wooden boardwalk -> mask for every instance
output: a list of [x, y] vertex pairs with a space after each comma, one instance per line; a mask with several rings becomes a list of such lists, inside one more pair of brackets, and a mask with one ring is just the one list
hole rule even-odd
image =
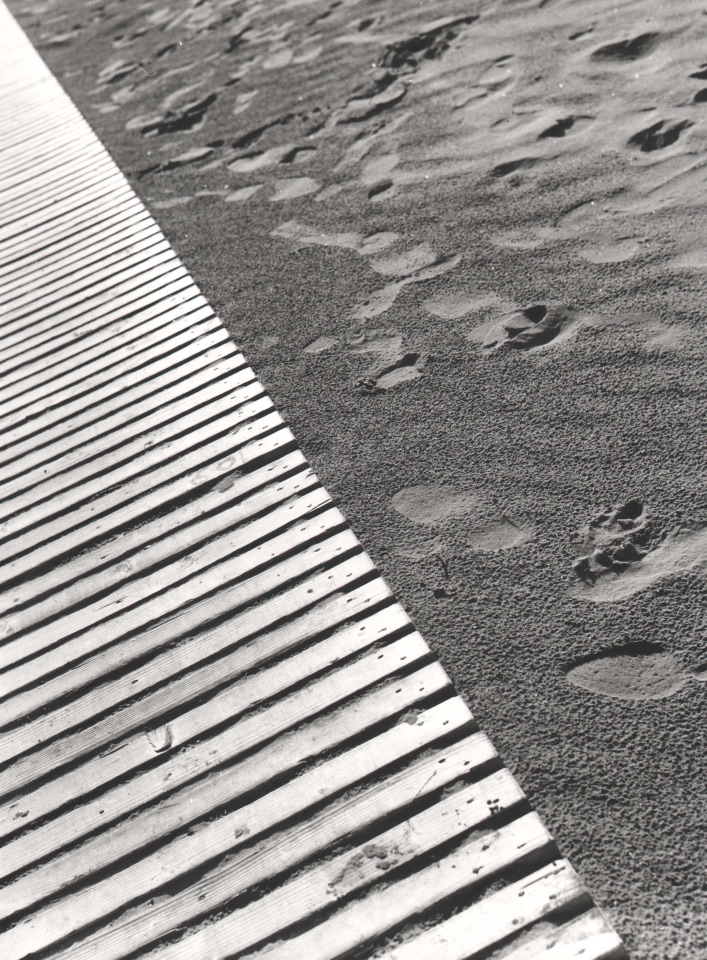
[[0, 2], [0, 473], [0, 605], [0, 958], [207, 960], [212, 958], [445, 960], [494, 957], [598, 960], [625, 956], [620, 941], [548, 834], [314, 474], [251, 369], [114, 163]]

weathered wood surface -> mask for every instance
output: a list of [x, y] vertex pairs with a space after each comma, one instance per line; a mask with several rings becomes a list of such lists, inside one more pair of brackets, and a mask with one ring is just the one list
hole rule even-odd
[[144, 207], [0, 2], [0, 579], [0, 956], [5, 960], [29, 957], [108, 960], [149, 955], [171, 960], [257, 956], [283, 960], [377, 956], [395, 960], [471, 960], [499, 947], [505, 956], [596, 959], [623, 956], [620, 942], [520, 791], [319, 482], [256, 378]]

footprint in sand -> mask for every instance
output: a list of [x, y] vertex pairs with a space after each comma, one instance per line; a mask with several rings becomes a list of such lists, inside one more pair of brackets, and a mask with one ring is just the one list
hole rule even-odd
[[320, 189], [320, 183], [309, 177], [301, 177], [274, 181], [275, 191], [270, 198], [270, 202], [279, 202], [287, 200], [294, 199], [309, 195], [316, 192]]
[[658, 46], [662, 36], [658, 33], [647, 32], [631, 38], [625, 39], [599, 47], [592, 52], [591, 59], [599, 62], [620, 64], [634, 61], [650, 54]]
[[379, 232], [367, 235], [355, 232], [339, 233], [330, 234], [315, 227], [302, 224], [295, 220], [291, 220], [281, 224], [270, 233], [272, 237], [286, 239], [304, 246], [319, 246], [349, 249], [364, 257], [379, 253], [394, 244], [399, 238], [399, 234], [392, 232]]
[[662, 120], [657, 122], [631, 136], [628, 141], [628, 145], [646, 153], [664, 149], [677, 142], [683, 132], [695, 125], [688, 119], [672, 123]]
[[[183, 153], [160, 164], [156, 164], [138, 171], [137, 177], [141, 179], [145, 176], [152, 173], [164, 173], [199, 161], [208, 158], [213, 152], [213, 148], [208, 146], [203, 147], [193, 147]], [[203, 165], [200, 169], [204, 169]]]
[[131, 119], [126, 125], [127, 130], [136, 129], [145, 136], [157, 136], [199, 129], [202, 125], [208, 110], [218, 98], [218, 92], [213, 92], [204, 97], [193, 99], [177, 108], [174, 102], [174, 98], [183, 91], [179, 91], [171, 95], [172, 99], [168, 98], [170, 105], [164, 106], [167, 101], [163, 102], [163, 110], [160, 114], [150, 117], [139, 116]]
[[245, 201], [254, 195], [263, 185], [262, 183], [258, 183], [229, 192], [224, 198], [225, 202], [232, 203], [236, 202], [240, 203]]
[[545, 129], [538, 135], [538, 139], [557, 138], [563, 138], [571, 133], [575, 134], [585, 129], [596, 119], [592, 116], [586, 115], [572, 115], [559, 119], [549, 127]]
[[324, 335], [319, 337], [305, 346], [304, 351], [311, 354], [318, 354], [326, 351], [337, 345], [340, 342], [338, 337]]
[[611, 511], [598, 515], [582, 530], [588, 550], [573, 563], [573, 569], [579, 581], [569, 589], [574, 596], [600, 603], [623, 600], [665, 578], [679, 575], [688, 571], [695, 571], [704, 575], [707, 570], [707, 524], [684, 527], [661, 534], [648, 523], [644, 504], [639, 499], [633, 499]]
[[405, 353], [398, 359], [360, 381], [361, 388], [367, 392], [376, 392], [388, 390], [409, 381], [420, 378], [423, 374], [424, 359], [417, 353]]
[[419, 353], [403, 352], [403, 338], [396, 332], [383, 329], [374, 329], [362, 331], [347, 338], [346, 343], [350, 353], [362, 355], [375, 355], [377, 359], [364, 378], [359, 381], [359, 386], [367, 392], [385, 391], [401, 384], [421, 377], [425, 360]]
[[432, 315], [442, 319], [457, 319], [465, 316], [478, 307], [479, 298], [464, 291], [454, 291], [436, 296], [424, 302], [423, 306], [426, 311]]
[[562, 335], [562, 340], [578, 327], [578, 317], [573, 309], [560, 305], [535, 304], [509, 314], [489, 331], [483, 343], [484, 350], [505, 349], [527, 350], [543, 346], [555, 340]]
[[459, 491], [450, 486], [439, 484], [424, 484], [404, 488], [393, 497], [392, 504], [396, 511], [415, 523], [433, 526], [451, 518], [463, 516], [478, 509], [481, 503], [479, 496], [471, 492]]
[[341, 344], [348, 352], [357, 355], [373, 355], [377, 359], [359, 382], [359, 386], [366, 392], [373, 393], [388, 390], [407, 382], [418, 379], [422, 376], [425, 359], [420, 353], [403, 351], [403, 337], [395, 331], [380, 329], [364, 330], [345, 337], [342, 345], [341, 338], [329, 335], [322, 335], [303, 348], [306, 353], [319, 354]]
[[[458, 255], [438, 258], [425, 243], [398, 256], [374, 261], [371, 265], [378, 273], [399, 276], [396, 280], [372, 292], [354, 307], [351, 315], [353, 319], [364, 321], [379, 316], [392, 307], [398, 295], [405, 286], [435, 278], [458, 266], [462, 258]], [[426, 259], [427, 265], [421, 266]]]
[[[461, 491], [445, 484], [423, 484], [404, 488], [393, 497], [392, 505], [395, 510], [413, 523], [432, 528], [445, 527], [450, 532], [449, 522], [453, 521], [454, 536], [476, 552], [494, 552], [512, 549], [532, 539], [533, 531], [499, 512], [476, 493]], [[400, 556], [406, 556], [407, 546], [404, 542], [395, 552]], [[432, 542], [437, 553], [443, 542], [438, 535]]]
[[707, 668], [688, 669], [675, 654], [663, 650], [659, 645], [647, 643], [635, 643], [611, 648], [606, 651], [578, 659], [565, 667], [566, 677], [569, 683], [595, 694], [627, 700], [638, 701], [664, 699], [675, 694], [692, 681], [707, 682]]

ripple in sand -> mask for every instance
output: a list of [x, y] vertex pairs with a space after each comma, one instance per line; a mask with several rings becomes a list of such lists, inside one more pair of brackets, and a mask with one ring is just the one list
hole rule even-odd
[[236, 98], [236, 102], [232, 112], [233, 115], [238, 115], [246, 111], [250, 107], [253, 100], [260, 91], [257, 90], [247, 92], [238, 94]]
[[624, 63], [634, 61], [651, 53], [657, 46], [661, 39], [661, 34], [648, 32], [628, 39], [624, 39], [598, 47], [591, 54], [591, 59], [611, 63]]
[[[389, 284], [370, 293], [367, 297], [354, 307], [351, 314], [352, 319], [365, 320], [377, 317], [391, 308], [401, 290], [407, 285], [432, 279], [445, 273], [457, 266], [461, 261], [461, 255], [440, 258], [416, 271], [409, 276], [405, 276]], [[401, 260], [399, 265], [403, 265]]]
[[631, 136], [628, 141], [628, 146], [637, 148], [642, 152], [651, 152], [664, 149], [676, 143], [684, 130], [688, 129], [694, 125], [692, 121], [686, 119], [681, 121], [672, 123], [662, 120], [655, 123]]
[[239, 158], [228, 164], [228, 169], [237, 173], [246, 173], [279, 163], [283, 157], [292, 152], [294, 144], [286, 144], [286, 145], [274, 147], [264, 151], [258, 151]]
[[674, 654], [662, 651], [659, 646], [643, 643], [616, 647], [602, 653], [583, 658], [567, 668], [566, 677], [571, 684], [596, 694], [628, 700], [639, 701], [663, 699], [672, 696], [693, 680], [704, 682], [707, 678], [707, 670], [688, 670]]
[[642, 346], [643, 352], [660, 356], [666, 353], [674, 353], [689, 347], [691, 331], [687, 328], [667, 326], [657, 321], [648, 328], [647, 332], [651, 334]]
[[406, 536], [398, 541], [392, 548], [392, 553], [399, 558], [415, 562], [419, 562], [429, 557], [439, 554], [442, 548], [442, 542], [439, 536], [416, 535], [414, 530]]

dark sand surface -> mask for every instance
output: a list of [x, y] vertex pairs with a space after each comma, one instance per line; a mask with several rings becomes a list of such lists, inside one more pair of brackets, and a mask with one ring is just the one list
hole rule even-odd
[[410, 3], [399, 0], [154, 0], [15, 0], [9, 5], [140, 194], [246, 354], [322, 479], [590, 889], [639, 960], [707, 957], [705, 874], [707, 727], [704, 632], [707, 559], [707, 505], [703, 489], [707, 158], [707, 8], [691, 0], [495, 0]]

